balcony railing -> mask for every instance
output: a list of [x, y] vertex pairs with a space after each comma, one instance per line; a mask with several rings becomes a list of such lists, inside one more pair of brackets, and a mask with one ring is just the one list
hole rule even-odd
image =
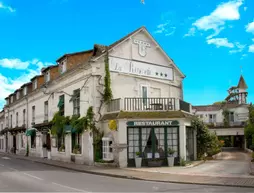
[[230, 122], [227, 124], [226, 124], [223, 122], [218, 122], [208, 123], [204, 123], [210, 128], [223, 128], [238, 127], [243, 127], [245, 126], [245, 122], [243, 121], [236, 121], [234, 122]]
[[107, 112], [115, 112], [123, 110], [124, 111], [171, 111], [182, 110], [187, 112], [191, 112], [191, 105], [188, 103], [184, 101], [174, 98], [126, 98], [122, 99], [118, 98], [119, 99], [114, 99], [108, 104], [107, 108]]

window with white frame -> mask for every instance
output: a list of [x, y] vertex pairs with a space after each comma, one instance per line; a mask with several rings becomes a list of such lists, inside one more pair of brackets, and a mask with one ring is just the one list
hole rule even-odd
[[27, 124], [26, 123], [26, 109], [23, 109], [23, 125]]
[[37, 80], [36, 78], [33, 82], [33, 90], [37, 89]]
[[23, 89], [23, 94], [24, 96], [27, 95], [27, 89], [26, 85]]
[[18, 127], [18, 112], [16, 112], [16, 127]]
[[33, 106], [32, 109], [32, 123], [35, 123], [35, 106]]
[[49, 70], [45, 73], [44, 78], [45, 76], [45, 82], [49, 82], [50, 80], [50, 71]]
[[24, 135], [23, 132], [20, 136], [21, 148], [24, 148]]
[[8, 116], [6, 118], [6, 122], [5, 126], [8, 128], [9, 127], [9, 123]]
[[216, 121], [216, 114], [209, 114], [209, 123], [215, 123]]
[[229, 122], [234, 122], [234, 112], [230, 112], [229, 115]]
[[112, 145], [112, 139], [108, 137], [103, 137], [102, 140], [102, 156], [103, 160], [108, 161], [112, 161], [113, 159], [113, 153], [111, 145]]
[[16, 95], [16, 99], [17, 101], [20, 97], [20, 93], [21, 92], [17, 91]]
[[73, 114], [75, 115], [79, 115], [80, 113], [80, 89], [76, 89], [78, 90], [74, 90], [73, 93]]
[[148, 91], [148, 86], [144, 85], [142, 85], [141, 88], [141, 96], [143, 101], [143, 105], [146, 106], [147, 106]]
[[13, 103], [13, 96], [11, 96], [11, 103]]
[[44, 104], [44, 121], [48, 121], [48, 101], [45, 101]]
[[10, 117], [10, 126], [12, 129], [12, 114]]
[[66, 60], [62, 61], [59, 65], [61, 75], [62, 74], [66, 71]]
[[1, 123], [1, 130], [3, 130], [3, 123]]

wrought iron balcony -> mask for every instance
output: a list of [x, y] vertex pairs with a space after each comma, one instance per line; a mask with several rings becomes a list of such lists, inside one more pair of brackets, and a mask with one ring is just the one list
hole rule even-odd
[[108, 104], [107, 108], [107, 112], [117, 112], [122, 110], [125, 111], [175, 111], [180, 110], [188, 112], [191, 112], [191, 105], [188, 103], [179, 99], [173, 98], [123, 98], [125, 99], [117, 98], [119, 99], [114, 99]]

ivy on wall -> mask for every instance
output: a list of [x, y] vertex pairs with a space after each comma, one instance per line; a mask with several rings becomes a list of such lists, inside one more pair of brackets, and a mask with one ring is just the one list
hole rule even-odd
[[105, 70], [104, 85], [105, 89], [104, 87], [104, 92], [103, 96], [104, 102], [108, 103], [109, 102], [111, 101], [113, 97], [111, 87], [111, 80], [110, 76], [109, 63], [108, 48], [107, 48], [104, 61], [105, 65]]

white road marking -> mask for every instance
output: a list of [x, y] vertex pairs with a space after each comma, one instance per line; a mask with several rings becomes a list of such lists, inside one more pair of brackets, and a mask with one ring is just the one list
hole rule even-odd
[[33, 178], [36, 179], [41, 180], [42, 182], [43, 179], [33, 175], [27, 173], [23, 173], [23, 174]]
[[10, 160], [10, 158], [8, 157], [2, 157], [2, 159]]
[[18, 170], [14, 168], [8, 167], [10, 169], [14, 171], [18, 171]]
[[88, 191], [83, 190], [74, 188], [67, 186], [63, 185], [53, 182], [52, 183], [52, 184], [65, 188], [66, 188], [76, 191], [80, 192], [84, 192], [89, 193]]

